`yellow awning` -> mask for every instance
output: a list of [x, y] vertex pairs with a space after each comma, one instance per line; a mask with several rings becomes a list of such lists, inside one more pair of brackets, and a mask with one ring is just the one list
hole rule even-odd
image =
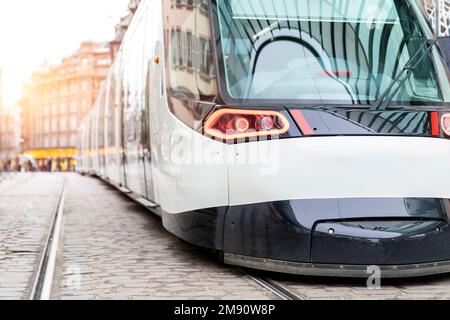
[[26, 155], [29, 155], [38, 160], [43, 159], [49, 159], [54, 158], [58, 159], [75, 158], [77, 154], [77, 150], [75, 149], [43, 149], [39, 150], [29, 150], [23, 153]]

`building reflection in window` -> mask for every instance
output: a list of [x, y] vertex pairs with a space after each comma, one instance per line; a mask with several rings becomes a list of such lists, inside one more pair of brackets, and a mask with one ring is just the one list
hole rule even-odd
[[169, 105], [173, 113], [188, 124], [192, 125], [199, 116], [200, 110], [196, 111], [190, 102], [192, 100], [209, 102], [214, 100], [217, 95], [216, 73], [213, 60], [211, 28], [208, 1], [202, 0], [173, 0], [165, 2], [165, 34], [169, 45], [166, 49], [166, 61], [170, 62], [167, 66], [167, 78], [169, 101]]

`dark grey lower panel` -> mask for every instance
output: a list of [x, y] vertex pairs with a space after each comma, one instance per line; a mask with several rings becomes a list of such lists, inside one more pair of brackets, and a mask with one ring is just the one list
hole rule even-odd
[[226, 206], [221, 208], [212, 208], [177, 214], [170, 214], [163, 211], [162, 216], [163, 225], [168, 231], [187, 242], [203, 248], [218, 250], [223, 250], [223, 223], [228, 209]]
[[[300, 263], [267, 259], [224, 253], [224, 261], [226, 264], [261, 270], [299, 275], [329, 277], [367, 278], [373, 274], [369, 269], [369, 265], [344, 265], [322, 264]], [[450, 273], [450, 261], [437, 262], [420, 264], [404, 265], [379, 266], [382, 278], [405, 278]]]

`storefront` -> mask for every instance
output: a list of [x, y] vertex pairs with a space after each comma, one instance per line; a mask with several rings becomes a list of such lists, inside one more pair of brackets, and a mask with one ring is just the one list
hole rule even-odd
[[39, 171], [56, 172], [65, 172], [74, 171], [76, 166], [76, 162], [75, 158], [77, 153], [77, 149], [44, 149], [40, 150], [34, 150], [26, 151], [25, 154], [32, 157], [36, 160]]

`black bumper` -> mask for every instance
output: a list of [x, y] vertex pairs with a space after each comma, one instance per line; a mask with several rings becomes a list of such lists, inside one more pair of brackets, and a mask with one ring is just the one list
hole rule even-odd
[[379, 276], [382, 278], [406, 278], [450, 273], [450, 261], [446, 261], [430, 263], [406, 265], [391, 265], [379, 266], [357, 265], [316, 264], [291, 262], [243, 256], [225, 253], [224, 256], [224, 262], [227, 264], [248, 268], [274, 272], [283, 273], [306, 276], [334, 277], [349, 278], [367, 278], [374, 274], [373, 266], [379, 268]]
[[[367, 266], [380, 266], [385, 277], [405, 277], [450, 272], [448, 267], [450, 259], [450, 199], [407, 198], [395, 199], [336, 199], [284, 201], [213, 209], [176, 215], [163, 215], [164, 224], [168, 230], [187, 241], [200, 246], [219, 250], [225, 253], [225, 262], [232, 264], [273, 271], [310, 275], [351, 276], [367, 276]], [[267, 267], [264, 261], [270, 262]]]

